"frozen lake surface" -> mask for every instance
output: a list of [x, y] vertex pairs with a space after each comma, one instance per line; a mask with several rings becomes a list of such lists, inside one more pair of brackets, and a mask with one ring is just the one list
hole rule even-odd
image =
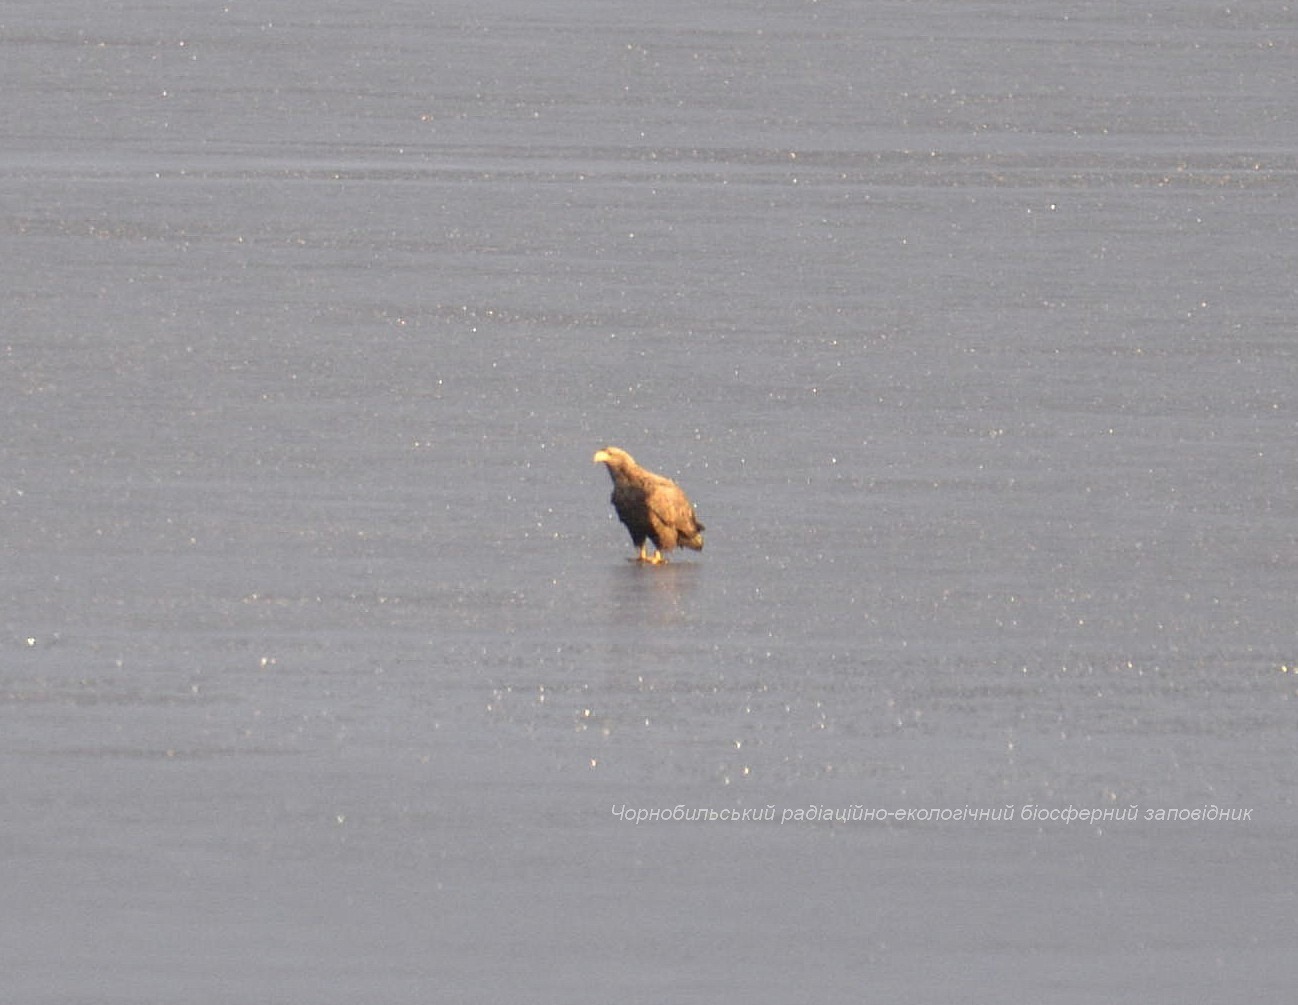
[[[1287, 1001], [1298, 978], [1292, 946], [1298, 689], [1298, 333], [1298, 16], [1289, 4], [852, 2], [319, 4], [51, 3], [0, 13], [0, 174], [3, 622], [0, 644], [0, 957], [7, 999], [32, 1005], [255, 1002], [1082, 1002]], [[635, 566], [592, 451], [611, 442], [682, 483], [708, 527], [707, 550], [656, 569]]]

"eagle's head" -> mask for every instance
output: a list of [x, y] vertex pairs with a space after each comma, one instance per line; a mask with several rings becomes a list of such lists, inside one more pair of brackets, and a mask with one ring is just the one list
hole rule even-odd
[[595, 453], [593, 457], [593, 463], [604, 463], [612, 469], [624, 470], [635, 466], [635, 461], [625, 450], [612, 446], [606, 446]]

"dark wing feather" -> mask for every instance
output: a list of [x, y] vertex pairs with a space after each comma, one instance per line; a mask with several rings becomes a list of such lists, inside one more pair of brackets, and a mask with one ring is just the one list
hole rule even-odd
[[616, 484], [611, 499], [620, 521], [627, 527], [634, 543], [638, 546], [649, 536], [652, 530], [649, 508], [647, 504], [645, 492], [641, 486], [632, 483]]

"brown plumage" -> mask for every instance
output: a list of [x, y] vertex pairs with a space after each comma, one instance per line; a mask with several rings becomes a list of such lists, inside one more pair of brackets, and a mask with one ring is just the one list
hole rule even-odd
[[[699, 551], [703, 549], [703, 525], [698, 522], [692, 505], [679, 486], [671, 480], [640, 467], [628, 453], [610, 445], [596, 452], [592, 461], [606, 465], [614, 485], [611, 500], [620, 520], [626, 526], [634, 545], [639, 548], [639, 561], [657, 564], [667, 561], [664, 554], [680, 546]], [[647, 554], [646, 538], [652, 541], [658, 551], [651, 557]]]

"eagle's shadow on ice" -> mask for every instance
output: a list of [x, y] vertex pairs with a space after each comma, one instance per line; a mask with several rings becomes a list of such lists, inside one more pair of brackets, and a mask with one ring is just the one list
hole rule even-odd
[[626, 561], [610, 567], [608, 591], [612, 609], [611, 616], [616, 622], [630, 626], [648, 624], [660, 626], [684, 624], [692, 620], [692, 607], [690, 600], [702, 576], [701, 563], [689, 561], [669, 561], [655, 566], [633, 557]]

